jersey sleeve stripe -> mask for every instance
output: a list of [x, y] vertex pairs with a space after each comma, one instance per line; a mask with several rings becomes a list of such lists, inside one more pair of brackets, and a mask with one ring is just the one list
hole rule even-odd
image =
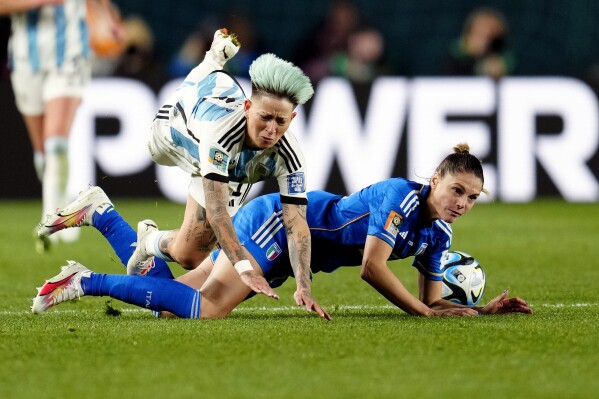
[[296, 170], [300, 168], [302, 166], [298, 156], [297, 155], [293, 149], [287, 138], [288, 137], [283, 136], [281, 139], [281, 145], [284, 149], [290, 158], [293, 162], [296, 169]]
[[294, 162], [291, 158], [291, 156], [296, 154], [289, 153], [291, 152], [288, 149], [283, 146], [283, 142], [282, 144], [281, 142], [277, 144], [278, 148], [279, 148], [278, 153], [284, 161], [287, 169], [290, 173], [297, 170], [302, 166], [297, 163], [299, 162]]
[[291, 166], [289, 162], [290, 162], [286, 154], [282, 151], [282, 147], [280, 145], [278, 153], [279, 155], [283, 160], [285, 164], [287, 170], [290, 172], [294, 170]]
[[416, 195], [416, 191], [414, 190], [413, 190], [409, 193], [408, 194], [401, 203], [399, 207], [403, 209], [406, 205], [407, 202], [412, 201], [414, 195]]
[[280, 198], [282, 203], [290, 204], [295, 205], [306, 205], [309, 203], [308, 202], [307, 198], [299, 197], [292, 197], [281, 195]]
[[388, 232], [383, 232], [380, 234], [387, 238], [390, 242], [391, 246], [394, 247], [396, 241], [396, 237], [392, 235], [387, 233]]
[[406, 196], [400, 205], [400, 209], [401, 209], [406, 217], [408, 217], [412, 211], [416, 209], [419, 205], [419, 198], [416, 191], [414, 190], [413, 190]]
[[231, 152], [233, 147], [238, 143], [242, 141], [244, 137], [244, 135], [242, 134], [240, 134], [236, 136], [235, 140], [231, 141], [228, 146], [224, 147], [226, 151]]
[[445, 222], [439, 219], [438, 218], [435, 222], [435, 224], [449, 236], [450, 239], [452, 236], [452, 231], [448, 224]]
[[218, 140], [218, 143], [224, 147], [227, 151], [231, 151], [232, 147], [241, 140], [241, 138], [243, 135], [243, 129], [245, 126], [245, 117], [242, 117], [235, 125]]
[[226, 183], [228, 183], [228, 176], [225, 176], [214, 173], [209, 173], [206, 175], [202, 177], [209, 179], [210, 180]]
[[155, 119], [161, 119], [168, 120], [169, 118], [170, 108], [172, 108], [172, 105], [164, 105], [164, 106], [160, 108], [155, 117]]

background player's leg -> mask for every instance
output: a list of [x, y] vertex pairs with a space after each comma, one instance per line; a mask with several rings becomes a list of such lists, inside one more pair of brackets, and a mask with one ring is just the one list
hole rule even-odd
[[44, 162], [43, 141], [43, 115], [23, 115], [23, 119], [25, 123], [32, 147], [33, 153], [33, 160], [35, 171], [39, 181], [43, 181]]
[[[67, 193], [67, 186], [69, 173], [68, 150], [68, 138], [77, 109], [80, 103], [80, 97], [59, 97], [48, 101], [45, 107], [44, 128], [44, 143], [45, 165], [43, 180], [43, 217], [70, 202]], [[68, 242], [76, 240], [80, 234], [76, 228], [58, 233], [59, 238]]]

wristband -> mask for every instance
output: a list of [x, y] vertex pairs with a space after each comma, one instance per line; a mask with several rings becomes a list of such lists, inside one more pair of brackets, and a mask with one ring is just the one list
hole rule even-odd
[[242, 261], [238, 261], [234, 266], [234, 267], [237, 271], [240, 274], [247, 271], [253, 270], [253, 268], [249, 260], [240, 260]]

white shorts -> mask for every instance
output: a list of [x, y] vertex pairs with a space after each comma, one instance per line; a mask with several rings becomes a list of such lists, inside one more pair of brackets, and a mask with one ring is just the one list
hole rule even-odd
[[12, 71], [11, 76], [12, 85], [17, 107], [22, 114], [31, 115], [39, 115], [44, 113], [44, 104], [50, 100], [61, 97], [72, 97], [81, 98], [88, 83], [91, 77], [91, 61], [88, 59], [79, 59], [76, 61], [66, 62], [60, 69], [48, 71], [42, 71], [36, 72], [29, 69], [17, 69]]
[[[171, 123], [178, 123], [180, 117], [173, 120], [155, 119], [150, 126], [147, 142], [148, 150], [153, 161], [158, 164], [166, 166], [176, 166], [187, 172], [191, 175], [190, 183], [188, 189], [189, 194], [201, 207], [206, 208], [205, 196], [203, 186], [203, 180], [200, 173], [200, 162], [180, 147], [173, 142], [171, 134]], [[240, 205], [236, 206], [227, 206], [227, 212], [232, 217], [238, 210]], [[178, 131], [184, 131], [185, 126], [178, 126]], [[232, 189], [229, 185], [229, 194]]]
[[[189, 195], [200, 205], [205, 209], [206, 209], [204, 189], [203, 188], [203, 180], [201, 176], [196, 175], [192, 175], [191, 178], [188, 190]], [[230, 203], [226, 207], [227, 212], [231, 218], [233, 217], [241, 207], [242, 204], [235, 203], [232, 207]], [[229, 194], [231, 194], [232, 188], [229, 183]]]

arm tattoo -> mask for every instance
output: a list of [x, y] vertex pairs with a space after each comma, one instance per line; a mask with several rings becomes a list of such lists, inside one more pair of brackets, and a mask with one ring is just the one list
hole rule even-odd
[[227, 211], [227, 204], [229, 200], [228, 188], [227, 184], [207, 179], [203, 179], [206, 204], [205, 217], [206, 221], [212, 228], [221, 247], [233, 265], [239, 261], [247, 258], [235, 231], [232, 220]]
[[306, 215], [307, 207], [304, 205], [297, 205], [283, 204], [283, 218], [285, 225], [288, 241], [289, 252], [290, 260], [298, 289], [310, 291], [311, 287], [310, 274], [311, 240], [310, 232], [306, 220]]

